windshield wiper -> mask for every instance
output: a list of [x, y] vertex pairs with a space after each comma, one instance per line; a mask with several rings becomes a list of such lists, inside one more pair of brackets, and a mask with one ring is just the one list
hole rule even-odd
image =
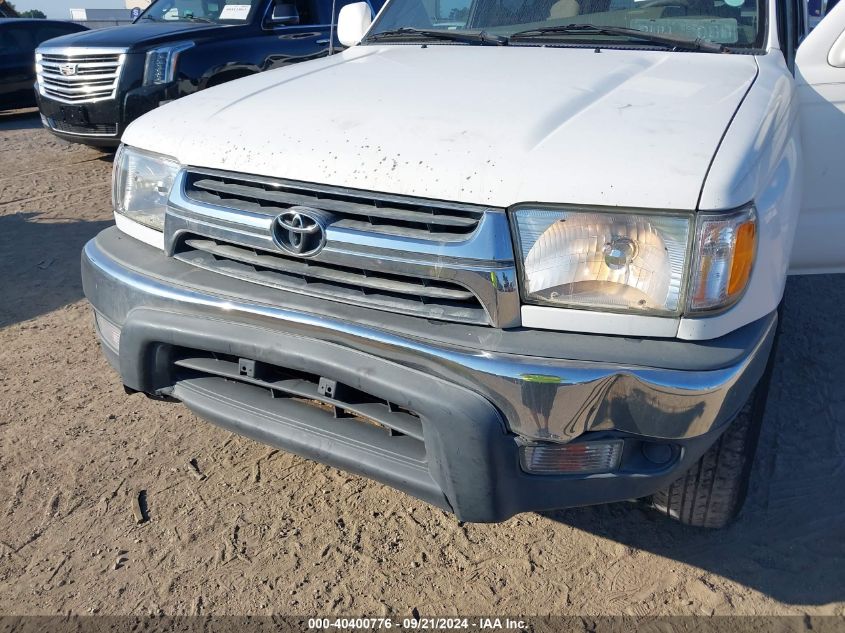
[[147, 14], [144, 15], [139, 18], [140, 19], [154, 21], [158, 21], [158, 19], [151, 15]]
[[191, 16], [187, 16], [182, 19], [193, 22], [197, 22], [214, 24], [214, 21], [207, 18]]
[[414, 38], [437, 39], [469, 43], [477, 43], [491, 45], [505, 45], [509, 42], [507, 37], [489, 34], [483, 31], [477, 33], [471, 32], [430, 29], [420, 29], [408, 27], [403, 27], [395, 29], [374, 33], [366, 37], [364, 41], [377, 41], [382, 39], [403, 38]]
[[681, 36], [656, 34], [631, 28], [608, 26], [598, 26], [587, 24], [570, 24], [554, 26], [543, 27], [516, 32], [509, 37], [510, 41], [560, 34], [578, 34], [585, 33], [605, 35], [631, 37], [679, 49], [718, 53], [731, 52], [724, 45], [715, 43], [699, 38], [694, 39]]

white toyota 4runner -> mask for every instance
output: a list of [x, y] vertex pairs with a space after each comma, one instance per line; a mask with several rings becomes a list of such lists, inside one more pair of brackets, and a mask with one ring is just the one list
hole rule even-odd
[[161, 107], [130, 125], [114, 163], [115, 224], [85, 246], [82, 274], [104, 351], [129, 391], [182, 402], [199, 415], [235, 432], [392, 485], [470, 521], [501, 521], [516, 513], [639, 498], [688, 525], [719, 527], [741, 507], [758, 434], [782, 292], [788, 272], [834, 272], [845, 268], [845, 2], [807, 34], [804, 0], [390, 0], [374, 21], [365, 3], [343, 7], [337, 27], [343, 53], [233, 82]]

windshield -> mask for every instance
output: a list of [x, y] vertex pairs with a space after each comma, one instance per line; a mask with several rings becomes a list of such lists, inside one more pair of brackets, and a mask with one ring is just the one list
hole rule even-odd
[[154, 22], [158, 21], [165, 22], [183, 21], [225, 23], [243, 23], [248, 19], [253, 8], [259, 4], [259, 0], [157, 0], [138, 18], [137, 23]]
[[[654, 36], [665, 36], [710, 42], [732, 49], [758, 49], [763, 47], [764, 25], [763, 0], [390, 0], [369, 34], [386, 33], [372, 39], [383, 42], [392, 37], [387, 33], [398, 29], [445, 30], [455, 35], [462, 32], [476, 33], [505, 38], [518, 34], [510, 43], [534, 45], [600, 44], [613, 45], [654, 46], [654, 42], [623, 33], [621, 29], [632, 29]], [[578, 25], [615, 28], [618, 32], [601, 32]], [[435, 38], [429, 33], [433, 43], [451, 43], [447, 38]], [[403, 37], [419, 39], [423, 34], [405, 33]], [[404, 34], [397, 33], [393, 37], [399, 41]]]

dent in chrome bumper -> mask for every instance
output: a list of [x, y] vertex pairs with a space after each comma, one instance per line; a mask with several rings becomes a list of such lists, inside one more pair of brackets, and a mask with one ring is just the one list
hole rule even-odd
[[219, 319], [244, 320], [299, 336], [337, 344], [395, 362], [471, 390], [485, 397], [502, 413], [510, 430], [517, 435], [540, 440], [569, 441], [589, 431], [619, 431], [645, 437], [679, 440], [705, 435], [732, 418], [744, 403], [764, 371], [775, 330], [776, 315], [771, 315], [740, 361], [724, 368], [695, 371], [653, 368], [571, 359], [550, 359], [436, 344], [419, 337], [409, 337], [351, 322], [199, 289], [204, 275], [213, 275], [165, 257], [162, 253], [110, 229], [86, 245], [83, 255], [84, 292], [97, 311], [118, 326], [123, 326], [137, 307], [190, 312]]

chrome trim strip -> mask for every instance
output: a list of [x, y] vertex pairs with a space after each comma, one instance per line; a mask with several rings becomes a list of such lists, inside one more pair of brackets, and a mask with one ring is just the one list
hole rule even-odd
[[300, 312], [277, 306], [246, 302], [236, 297], [210, 294], [152, 276], [114, 261], [92, 240], [85, 245], [83, 260], [83, 280], [87, 298], [99, 313], [122, 327], [131, 316], [132, 310], [139, 307], [186, 311], [219, 319], [247, 319], [255, 326], [279, 329], [303, 336], [349, 347], [451, 381], [481, 393], [502, 411], [512, 432], [537, 440], [568, 441], [588, 431], [614, 429], [654, 438], [681, 439], [703, 435], [735, 414], [742, 406], [764, 371], [777, 320], [773, 318], [766, 332], [739, 363], [722, 369], [703, 371], [672, 370], [563, 359], [550, 359], [482, 351], [478, 349], [437, 345], [421, 339], [412, 339], [328, 317]]
[[42, 74], [40, 84], [45, 90], [49, 90], [55, 93], [60, 93], [70, 97], [76, 95], [84, 96], [93, 94], [107, 90], [111, 93], [112, 87], [108, 87], [103, 90], [99, 90], [95, 87], [85, 85], [73, 86], [61, 86], [48, 83], [44, 84], [45, 79]]
[[60, 70], [57, 74], [53, 69], [48, 67], [42, 61], [42, 77], [50, 81], [57, 80], [66, 81], [78, 83], [90, 81], [100, 81], [113, 80], [116, 76], [113, 72], [106, 74], [78, 74], [70, 76], [61, 75]]
[[80, 47], [76, 46], [60, 47], [48, 46], [37, 47], [36, 54], [49, 55], [81, 56], [92, 55], [105, 55], [122, 54], [126, 53], [129, 49], [125, 47]]
[[85, 132], [63, 130], [56, 127], [53, 119], [45, 117], [47, 127], [51, 130], [61, 134], [76, 136], [96, 137], [105, 138], [113, 138], [117, 137], [117, 133], [107, 133]]
[[303, 190], [319, 193], [347, 193], [356, 197], [369, 197], [386, 202], [419, 204], [422, 200], [440, 208], [481, 213], [488, 212], [497, 212], [504, 213], [504, 210], [486, 206], [437, 200], [423, 200], [413, 197], [386, 193], [365, 191], [356, 189], [281, 179], [264, 176], [239, 173], [192, 166], [188, 166], [187, 171], [194, 174], [199, 174], [222, 178], [233, 177], [244, 179], [260, 184], [272, 186], [281, 185], [288, 185]]

